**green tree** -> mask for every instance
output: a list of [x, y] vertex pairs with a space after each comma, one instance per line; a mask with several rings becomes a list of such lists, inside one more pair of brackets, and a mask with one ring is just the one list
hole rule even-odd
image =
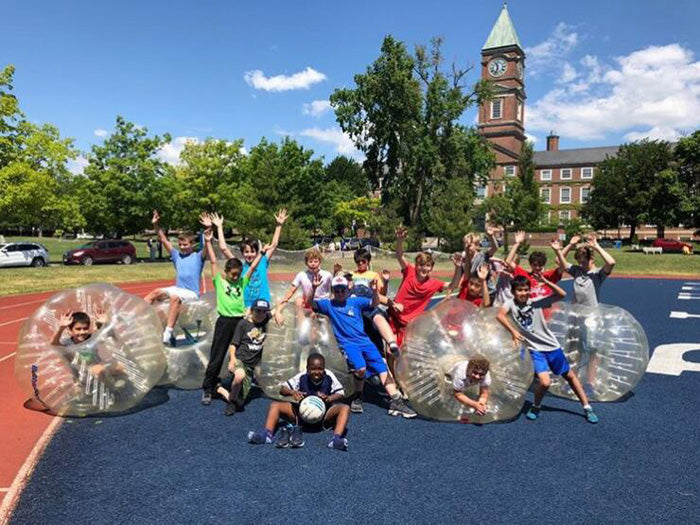
[[327, 183], [335, 182], [342, 186], [347, 192], [356, 197], [360, 197], [369, 194], [371, 187], [369, 180], [364, 171], [361, 164], [350, 158], [342, 155], [338, 155], [325, 168], [325, 179]]
[[84, 171], [85, 178], [81, 187], [86, 218], [90, 229], [103, 234], [113, 234], [118, 238], [126, 234], [135, 233], [150, 226], [151, 209], [161, 207], [173, 195], [166, 195], [161, 180], [171, 167], [157, 157], [158, 151], [171, 140], [170, 135], [148, 137], [148, 131], [118, 116], [114, 132], [100, 145], [94, 145], [88, 157], [89, 162]]
[[475, 211], [473, 205], [475, 197], [474, 188], [457, 179], [450, 179], [444, 186], [437, 190], [431, 207], [427, 212], [427, 224], [429, 232], [438, 236], [442, 248], [447, 251], [461, 250], [463, 237], [466, 232], [472, 229]]
[[674, 160], [680, 183], [684, 185], [687, 200], [686, 205], [686, 210], [683, 214], [681, 221], [687, 226], [700, 227], [700, 130], [696, 130], [692, 135], [679, 139], [674, 150]]
[[17, 128], [20, 121], [24, 117], [19, 108], [19, 103], [17, 97], [12, 94], [13, 86], [13, 80], [15, 69], [13, 65], [8, 65], [0, 71], [0, 168], [9, 164], [9, 162], [15, 158]]
[[691, 199], [689, 198], [687, 186], [680, 181], [678, 174], [675, 170], [670, 168], [657, 173], [647, 191], [648, 198], [647, 211], [645, 215], [645, 222], [657, 225], [657, 237], [661, 238], [665, 237], [665, 229], [666, 225], [674, 226], [680, 224], [687, 217], [691, 215]]
[[450, 179], [455, 178], [462, 180], [464, 184], [473, 184], [477, 177], [486, 175], [473, 171], [475, 162], [468, 155], [474, 153], [474, 145], [479, 144], [479, 164], [488, 165], [494, 162], [485, 140], [470, 133], [469, 129], [458, 123], [466, 109], [491, 93], [486, 83], [478, 82], [469, 92], [465, 92], [464, 78], [468, 71], [453, 67], [449, 73], [442, 72], [443, 61], [440, 38], [433, 39], [430, 50], [418, 45], [413, 58], [402, 43], [387, 35], [383, 42], [380, 57], [362, 74], [354, 75], [355, 89], [336, 89], [330, 98], [340, 128], [350, 135], [356, 147], [365, 154], [364, 168], [374, 188], [382, 188], [382, 203], [386, 205], [391, 202], [400, 203], [400, 212], [408, 226], [424, 228], [423, 210], [430, 208], [434, 193]]

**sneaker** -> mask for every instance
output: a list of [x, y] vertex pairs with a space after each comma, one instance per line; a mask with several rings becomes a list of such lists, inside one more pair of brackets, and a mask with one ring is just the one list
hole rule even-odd
[[276, 448], [289, 448], [291, 443], [290, 442], [290, 434], [289, 429], [286, 425], [280, 429], [275, 444]]
[[595, 413], [592, 408], [590, 408], [584, 410], [586, 419], [589, 423], [595, 424], [599, 422], [599, 418], [598, 417]]
[[256, 432], [250, 431], [248, 434], [248, 439], [249, 443], [254, 444], [270, 444], [273, 442], [272, 437], [265, 428], [255, 431]]
[[327, 446], [331, 449], [343, 451], [346, 451], [348, 447], [348, 443], [347, 439], [339, 436], [333, 436], [329, 442]]
[[163, 333], [162, 336], [162, 340], [163, 344], [171, 344], [172, 346], [172, 341], [174, 338], [173, 330], [168, 328], [166, 328]]
[[363, 413], [363, 404], [361, 399], [360, 398], [356, 398], [351, 402], [350, 409], [352, 413], [360, 414]]
[[533, 421], [537, 419], [539, 415], [540, 411], [540, 407], [536, 407], [532, 406], [528, 411], [526, 414], [526, 418]]
[[202, 397], [201, 401], [202, 405], [208, 406], [211, 405], [212, 401], [212, 393], [208, 391], [204, 391], [202, 395]]
[[389, 415], [396, 416], [401, 416], [405, 418], [415, 418], [418, 414], [413, 410], [405, 403], [403, 399], [399, 397], [398, 399], [392, 399], [388, 411]]
[[236, 405], [233, 403], [227, 403], [224, 410], [224, 415], [227, 416], [232, 416], [238, 411]]
[[293, 448], [299, 448], [303, 447], [305, 443], [301, 427], [297, 425], [292, 428], [290, 439], [290, 446]]

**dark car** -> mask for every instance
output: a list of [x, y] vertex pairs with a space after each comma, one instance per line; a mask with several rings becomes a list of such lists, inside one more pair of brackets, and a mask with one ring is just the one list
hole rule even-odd
[[369, 237], [371, 238], [364, 238], [360, 239], [360, 246], [364, 248], [365, 247], [370, 247], [379, 248], [380, 246], [380, 242], [378, 239]]
[[130, 264], [136, 259], [136, 249], [129, 241], [117, 240], [100, 240], [88, 243], [76, 249], [68, 251], [63, 254], [63, 262], [66, 264], [74, 264], [91, 265], [94, 263], [108, 263], [121, 262], [124, 264]]
[[691, 243], [685, 242], [678, 240], [674, 240], [662, 238], [657, 238], [652, 242], [652, 247], [660, 247], [664, 253], [668, 252], [683, 253], [685, 247], [691, 254], [693, 251], [693, 246]]

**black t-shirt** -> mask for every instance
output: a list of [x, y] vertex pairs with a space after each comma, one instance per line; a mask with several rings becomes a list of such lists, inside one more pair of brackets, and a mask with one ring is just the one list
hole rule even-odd
[[231, 344], [235, 346], [235, 354], [236, 358], [245, 364], [251, 366], [256, 366], [260, 360], [266, 335], [266, 327], [270, 319], [269, 314], [262, 322], [256, 324], [245, 318], [240, 321], [237, 326]]

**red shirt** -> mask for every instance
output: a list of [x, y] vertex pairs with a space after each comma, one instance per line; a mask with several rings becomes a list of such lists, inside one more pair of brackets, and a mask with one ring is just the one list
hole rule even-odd
[[[458, 299], [464, 300], [472, 303], [476, 306], [481, 306], [483, 299], [483, 295], [473, 296], [469, 294], [469, 279], [464, 276], [463, 275], [458, 295]], [[486, 287], [486, 282], [482, 285]]]
[[[537, 299], [551, 295], [553, 291], [549, 286], [539, 281], [529, 272], [520, 266], [518, 265], [513, 272], [513, 276], [525, 276], [529, 281], [531, 286], [530, 299]], [[558, 268], [545, 271], [542, 274], [546, 279], [554, 283], [558, 282], [561, 279], [562, 275]]]
[[404, 308], [403, 312], [399, 313], [395, 311], [393, 316], [398, 325], [405, 326], [413, 319], [423, 312], [434, 294], [443, 290], [446, 286], [444, 282], [434, 278], [429, 278], [422, 283], [417, 280], [415, 268], [413, 264], [408, 264], [403, 271], [403, 279], [393, 302], [402, 304]]

